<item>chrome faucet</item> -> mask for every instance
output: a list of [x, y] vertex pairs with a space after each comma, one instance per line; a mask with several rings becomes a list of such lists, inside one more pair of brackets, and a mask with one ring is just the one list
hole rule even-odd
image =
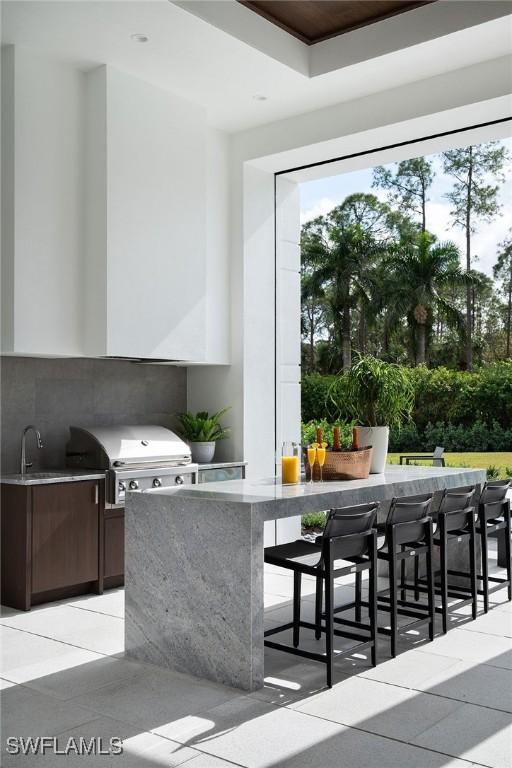
[[37, 446], [40, 450], [44, 447], [39, 430], [33, 425], [29, 425], [24, 428], [22, 435], [21, 442], [21, 451], [20, 470], [21, 474], [25, 474], [27, 469], [33, 466], [33, 462], [26, 462], [26, 439], [27, 433], [31, 430], [35, 433], [37, 441]]

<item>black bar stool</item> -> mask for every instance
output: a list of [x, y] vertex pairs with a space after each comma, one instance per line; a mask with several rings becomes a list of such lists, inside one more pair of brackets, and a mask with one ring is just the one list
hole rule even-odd
[[[433, 540], [434, 546], [439, 549], [440, 571], [440, 584], [435, 586], [435, 593], [441, 597], [441, 605], [436, 607], [436, 611], [442, 615], [442, 632], [446, 634], [448, 627], [448, 597], [457, 598], [456, 608], [471, 603], [473, 620], [477, 617], [477, 585], [475, 508], [472, 503], [476, 490], [476, 486], [468, 486], [457, 489], [445, 490], [437, 513], [434, 517], [437, 523]], [[449, 584], [448, 576], [460, 573], [448, 568], [449, 550], [449, 542], [455, 540], [460, 544], [467, 543], [468, 547], [470, 571], [468, 575], [470, 580], [469, 588]], [[426, 591], [425, 581], [419, 579], [418, 570], [418, 560], [416, 560], [414, 586], [416, 600], [420, 591]]]
[[[500, 481], [488, 481], [484, 487], [479, 502], [477, 532], [481, 537], [482, 561], [482, 589], [479, 594], [483, 594], [484, 606], [484, 612], [488, 613], [489, 603], [489, 595], [499, 589], [504, 585], [508, 585], [508, 600], [512, 601], [512, 574], [511, 551], [511, 516], [510, 501], [507, 497], [507, 493], [512, 483], [511, 479]], [[501, 530], [505, 530], [505, 545], [507, 578], [488, 576], [488, 540], [489, 534], [493, 534]], [[489, 588], [489, 582], [495, 585]]]
[[[482, 574], [477, 576], [477, 580], [482, 583], [482, 587], [477, 589], [477, 594], [483, 596], [484, 612], [488, 613], [489, 595], [507, 585], [508, 589], [508, 601], [512, 600], [512, 573], [511, 550], [511, 519], [510, 502], [507, 498], [507, 493], [512, 484], [512, 480], [496, 481], [492, 480], [486, 483], [482, 491], [478, 504], [477, 522], [475, 528], [476, 534], [481, 540], [481, 556]], [[494, 534], [503, 529], [505, 533], [506, 569], [507, 577], [488, 576], [488, 538], [490, 534]], [[472, 577], [466, 571], [448, 570], [448, 574], [468, 578]], [[495, 585], [489, 588], [489, 582]]]
[[[379, 502], [331, 510], [328, 515], [323, 534], [313, 543], [301, 540], [264, 549], [264, 559], [267, 563], [292, 570], [294, 574], [293, 621], [268, 630], [264, 633], [265, 638], [291, 628], [293, 629], [293, 647], [265, 639], [266, 646], [324, 663], [327, 667], [326, 681], [328, 687], [332, 687], [334, 655], [334, 635], [360, 641], [356, 648], [370, 647], [373, 666], [377, 665], [377, 533], [374, 527]], [[369, 570], [369, 624], [340, 618], [334, 616], [334, 579], [352, 573], [358, 574], [365, 570]], [[321, 617], [317, 615], [315, 624], [300, 619], [302, 573], [317, 577], [317, 583], [325, 584], [325, 612]], [[301, 627], [313, 629], [317, 637], [323, 632], [326, 636], [326, 654], [307, 651], [298, 647]], [[350, 629], [334, 629], [334, 623]]]
[[[378, 559], [384, 560], [388, 563], [389, 579], [389, 588], [378, 592], [379, 609], [390, 612], [390, 629], [379, 627], [379, 632], [390, 636], [392, 657], [396, 656], [398, 636], [398, 616], [402, 615], [417, 619], [413, 623], [406, 625], [408, 630], [428, 623], [430, 640], [434, 640], [435, 622], [435, 602], [433, 572], [433, 526], [430, 510], [433, 495], [423, 495], [411, 497], [396, 498], [392, 500], [386, 523], [378, 528], [385, 536], [383, 545], [378, 550]], [[423, 553], [426, 557], [428, 606], [424, 606], [418, 599], [414, 602], [405, 600], [405, 591], [407, 587], [404, 581], [399, 585], [397, 578], [397, 566], [409, 558], [415, 558], [415, 563]], [[400, 600], [398, 596], [399, 586], [402, 592]]]

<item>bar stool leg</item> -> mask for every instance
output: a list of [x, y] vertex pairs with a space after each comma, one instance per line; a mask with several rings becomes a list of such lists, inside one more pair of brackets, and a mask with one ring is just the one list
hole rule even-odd
[[[400, 581], [401, 589], [401, 600], [406, 601], [406, 591], [405, 587], [406, 577], [406, 564], [405, 559], [401, 559], [401, 577]], [[405, 545], [401, 545], [401, 550], [402, 554], [405, 550]]]
[[355, 621], [361, 622], [361, 607], [362, 579], [362, 575], [361, 571], [356, 572], [355, 585], [356, 600], [355, 601]]
[[323, 586], [323, 579], [321, 575], [318, 575], [316, 579], [316, 588], [315, 611], [315, 639], [319, 640], [321, 637], [321, 618], [322, 608]]
[[377, 536], [373, 533], [371, 548], [371, 566], [369, 574], [369, 616], [371, 631], [371, 636], [373, 643], [371, 651], [371, 662], [373, 666], [377, 666], [378, 619], [377, 598]]
[[484, 612], [487, 613], [489, 605], [488, 578], [488, 549], [487, 526], [485, 516], [483, 512], [480, 515], [480, 523], [481, 545], [482, 553], [481, 551], [482, 565], [482, 581], [484, 605]]
[[472, 616], [473, 620], [477, 618], [477, 601], [478, 597], [476, 551], [476, 536], [474, 514], [471, 512], [470, 533], [470, 572], [471, 582], [472, 604]]
[[293, 606], [293, 646], [296, 648], [299, 644], [300, 622], [301, 598], [301, 579], [302, 575], [300, 571], [294, 571], [294, 583]]
[[325, 581], [325, 604], [326, 626], [326, 646], [327, 668], [326, 682], [328, 687], [332, 687], [334, 653], [333, 644], [334, 635], [333, 610], [333, 602], [334, 582], [332, 574], [332, 560], [329, 553], [325, 566], [326, 570]]
[[439, 515], [440, 539], [440, 552], [441, 586], [442, 630], [445, 635], [447, 633], [448, 615], [448, 595], [447, 572], [447, 548], [448, 544], [446, 530], [446, 522], [443, 514]]
[[505, 541], [505, 549], [507, 564], [508, 592], [508, 600], [512, 601], [512, 575], [511, 534], [511, 519], [510, 510], [505, 512], [506, 527], [505, 532], [506, 536]]
[[414, 599], [418, 602], [420, 598], [419, 585], [419, 564], [420, 560], [419, 556], [414, 558], [414, 582], [415, 586], [414, 595]]
[[427, 559], [428, 600], [428, 605], [430, 618], [429, 627], [429, 639], [433, 642], [435, 633], [435, 598], [434, 579], [433, 556], [433, 535], [432, 520], [427, 525], [427, 536], [428, 546], [426, 559]]
[[397, 645], [397, 586], [396, 569], [397, 565], [396, 556], [396, 549], [394, 541], [394, 537], [391, 533], [389, 545], [389, 572], [390, 594], [390, 625], [391, 633], [390, 638], [391, 652], [392, 658], [396, 657]]

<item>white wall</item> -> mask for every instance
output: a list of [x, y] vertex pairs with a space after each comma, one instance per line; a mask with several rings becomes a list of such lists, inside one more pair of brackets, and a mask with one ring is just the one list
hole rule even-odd
[[13, 349], [14, 343], [14, 202], [14, 173], [15, 169], [14, 134], [14, 47], [6, 47], [2, 50], [1, 67], [1, 94], [2, 98], [1, 125], [1, 210], [2, 217], [1, 226], [1, 246], [2, 250], [1, 269], [1, 337], [2, 349]]
[[3, 223], [6, 228], [3, 257], [9, 289], [11, 306], [8, 299], [3, 351], [21, 353], [80, 355], [82, 348], [82, 311], [81, 302], [83, 243], [82, 213], [83, 209], [84, 75], [74, 68], [51, 61], [31, 50], [8, 47], [3, 49], [4, 81], [3, 124], [7, 131], [3, 145], [3, 161], [8, 171], [3, 184], [4, 213], [10, 211]]
[[277, 177], [276, 182], [276, 371], [276, 443], [278, 447], [284, 440], [300, 442], [300, 416], [301, 400], [300, 383], [301, 379], [300, 278], [301, 261], [300, 256], [300, 193], [298, 184], [283, 177]]
[[204, 110], [142, 81], [108, 67], [107, 72], [107, 237], [108, 244], [107, 325], [107, 348], [109, 354], [184, 360], [201, 360], [205, 358], [206, 270], [206, 126]]
[[229, 209], [230, 199], [229, 153], [230, 149], [229, 137], [225, 132], [208, 127], [206, 139], [207, 162], [206, 167], [206, 282], [208, 290], [206, 296], [206, 351], [205, 358], [208, 363], [227, 363], [230, 359], [230, 261], [230, 236], [229, 231], [230, 213]]
[[[301, 265], [300, 250], [300, 192], [298, 183], [278, 176], [276, 182], [276, 383], [275, 391], [276, 405], [276, 443], [277, 449], [285, 441], [301, 442], [300, 424], [301, 416], [301, 305], [300, 272]], [[301, 521], [300, 516], [276, 520], [276, 543], [280, 544], [300, 538], [301, 530]]]
[[2, 286], [2, 349], [7, 353], [38, 355], [106, 355], [183, 360], [206, 364], [225, 364], [229, 359], [229, 141], [225, 132], [209, 128], [203, 108], [106, 65], [86, 73], [27, 48], [3, 48], [2, 151], [6, 172], [3, 176]]
[[203, 108], [107, 65], [88, 74], [89, 163], [88, 168], [88, 267], [92, 272], [88, 298], [91, 316], [96, 311], [107, 319], [95, 324], [94, 338], [89, 338], [88, 353], [181, 360], [207, 364], [228, 362], [229, 356], [228, 141], [225, 133], [208, 127]]
[[102, 66], [86, 74], [86, 124], [84, 187], [84, 263], [83, 267], [84, 313], [84, 354], [88, 356], [102, 356], [107, 354], [107, 265], [108, 247], [107, 224], [107, 110], [106, 68]]
[[234, 142], [243, 162], [250, 162], [270, 172], [278, 171], [310, 163], [316, 163], [345, 155], [351, 152], [362, 151], [443, 131], [455, 130], [473, 124], [511, 116], [512, 55], [492, 60], [347, 102], [337, 104], [239, 133]]

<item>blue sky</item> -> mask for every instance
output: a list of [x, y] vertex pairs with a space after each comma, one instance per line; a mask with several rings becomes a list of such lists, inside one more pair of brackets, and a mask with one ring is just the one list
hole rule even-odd
[[[305, 222], [318, 215], [326, 213], [341, 202], [346, 196], [355, 192], [372, 192], [382, 199], [386, 200], [386, 191], [372, 189], [372, 168], [308, 182], [301, 184], [301, 221]], [[492, 268], [496, 260], [497, 246], [505, 238], [512, 223], [512, 162], [509, 161], [506, 173], [506, 181], [500, 191], [500, 199], [502, 206], [502, 215], [490, 224], [479, 222], [472, 240], [472, 250], [476, 257], [474, 267], [492, 276]], [[444, 195], [450, 190], [451, 182], [449, 177], [444, 176], [439, 156], [433, 155], [436, 177], [430, 191], [430, 199], [427, 205], [427, 228], [434, 233], [442, 240], [452, 240], [464, 251], [465, 243], [464, 232], [451, 224], [449, 214], [450, 206]], [[508, 149], [512, 157], [512, 139], [507, 139], [502, 142]]]

